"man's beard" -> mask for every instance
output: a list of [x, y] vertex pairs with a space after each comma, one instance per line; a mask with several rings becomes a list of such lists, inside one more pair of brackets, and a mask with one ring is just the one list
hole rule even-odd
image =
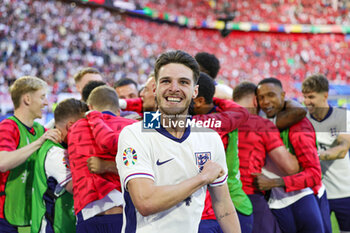
[[[185, 106], [180, 108], [167, 108], [169, 107], [164, 108], [159, 105], [158, 106], [158, 101], [156, 98], [156, 103], [161, 112], [166, 115], [173, 116], [178, 115], [176, 116], [183, 115], [187, 115], [189, 113], [189, 109], [193, 109], [193, 105], [194, 103], [192, 98], [189, 103], [185, 104]], [[193, 110], [190, 111], [193, 113]]]
[[170, 116], [175, 116], [184, 115], [186, 114], [187, 116], [188, 111], [188, 107], [186, 108], [187, 107], [179, 108], [164, 108], [159, 106], [159, 108], [162, 113], [162, 114]]

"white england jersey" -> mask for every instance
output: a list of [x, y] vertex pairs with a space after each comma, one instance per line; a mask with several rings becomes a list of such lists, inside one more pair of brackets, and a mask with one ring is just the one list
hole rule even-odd
[[158, 232], [177, 233], [181, 232], [192, 233], [197, 233], [199, 224], [204, 206], [204, 202], [206, 193], [206, 187], [201, 188], [184, 201], [169, 209], [146, 217], [144, 217], [134, 208], [129, 194], [126, 188], [127, 182], [135, 178], [148, 178], [154, 180], [156, 186], [177, 184], [185, 180], [196, 176], [200, 171], [200, 167], [209, 159], [220, 164], [225, 169], [225, 175], [214, 181], [211, 186], [221, 185], [225, 183], [227, 178], [227, 168], [224, 148], [221, 140], [219, 136], [215, 131], [201, 128], [199, 133], [197, 128], [187, 128], [182, 138], [178, 139], [174, 137], [163, 128], [159, 129], [142, 129], [144, 122], [138, 122], [124, 128], [119, 136], [118, 153], [116, 158], [119, 175], [120, 175], [125, 204], [123, 218], [123, 227], [122, 232], [134, 232], [141, 233]]
[[[350, 111], [343, 109], [334, 107], [330, 107], [329, 111], [325, 118], [321, 121], [318, 121], [312, 117], [308, 112], [307, 117], [310, 121], [315, 129], [319, 150], [326, 150], [331, 147], [335, 146], [335, 140], [339, 134], [350, 134]], [[324, 160], [320, 160], [323, 177], [322, 180], [326, 187], [327, 195], [328, 199], [336, 199], [341, 198], [350, 197], [350, 167], [349, 152], [343, 159], [339, 159], [326, 161]]]
[[[57, 182], [54, 193], [58, 197], [64, 194], [65, 190], [64, 188], [66, 184], [72, 180], [71, 171], [70, 172], [69, 161], [67, 151], [67, 150], [57, 146], [53, 146], [47, 153], [44, 166], [46, 175], [48, 177], [53, 177]], [[44, 233], [46, 232], [47, 222], [46, 218], [42, 218], [42, 222], [41, 226], [40, 233]]]
[[67, 151], [66, 149], [61, 148], [57, 146], [53, 146], [47, 153], [47, 155], [45, 161], [45, 172], [47, 177], [52, 177], [56, 180], [58, 184], [56, 186], [55, 193], [58, 197], [60, 195], [62, 190], [63, 190], [65, 185], [72, 180], [71, 171], [70, 172], [69, 161]]

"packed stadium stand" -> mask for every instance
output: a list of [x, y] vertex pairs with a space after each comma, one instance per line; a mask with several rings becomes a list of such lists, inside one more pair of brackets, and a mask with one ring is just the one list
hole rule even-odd
[[[200, 20], [208, 19], [215, 19], [231, 12], [235, 22], [251, 22], [258, 23], [262, 22], [281, 23], [321, 24], [350, 24], [349, 5], [348, 1], [316, 0], [247, 0], [228, 1], [226, 0], [203, 0], [199, 1], [193, 0], [189, 1], [185, 0], [174, 0], [170, 1], [160, 0], [141, 1], [146, 6], [161, 12], [168, 12], [169, 14], [182, 15]], [[337, 2], [335, 6], [333, 2]]]
[[[256, 83], [263, 77], [274, 76], [282, 80], [290, 97], [301, 96], [294, 84], [301, 81], [308, 75], [319, 72], [325, 74], [335, 84], [346, 84], [350, 82], [350, 36], [342, 34], [302, 34], [243, 32], [232, 31], [227, 37], [223, 38], [218, 30], [191, 29], [130, 16], [102, 8], [92, 8], [73, 3], [56, 1], [5, 0], [0, 8], [0, 98], [2, 103], [8, 103], [7, 88], [17, 78], [23, 75], [34, 75], [44, 78], [51, 86], [53, 95], [63, 92], [75, 92], [73, 74], [82, 67], [93, 66], [101, 70], [110, 84], [123, 77], [129, 77], [141, 84], [145, 82], [147, 76], [152, 70], [155, 59], [163, 50], [178, 49], [186, 50], [192, 55], [203, 50], [214, 54], [221, 60], [220, 80], [233, 87], [242, 80], [251, 80]], [[307, 1], [284, 1], [270, 0], [268, 1], [235, 1], [236, 14], [234, 21], [320, 23], [348, 23], [349, 12], [344, 3], [340, 2], [335, 10], [330, 3], [319, 0], [314, 5]], [[218, 13], [215, 9], [220, 8], [225, 1], [188, 1], [175, 1], [142, 1], [146, 6], [165, 11], [173, 10], [175, 14], [183, 13], [200, 20], [204, 17], [214, 17]], [[298, 6], [307, 14], [307, 19], [298, 13]], [[278, 14], [269, 12], [283, 12], [293, 8], [293, 14], [282, 13]], [[318, 11], [321, 6], [322, 12]]]
[[[345, 0], [150, 0], [0, 0], [0, 122], [12, 113], [13, 106], [9, 93], [9, 86], [21, 76], [30, 75], [44, 79], [49, 85], [48, 99], [50, 104], [57, 103], [62, 96], [78, 96], [73, 77], [75, 73], [85, 67], [95, 67], [103, 74], [105, 81], [112, 85], [122, 78], [130, 78], [143, 85], [154, 68], [154, 64], [158, 56], [165, 51], [177, 49], [185, 51], [192, 55], [204, 51], [215, 55], [220, 61], [221, 67], [217, 81], [228, 85], [233, 88], [242, 81], [250, 81], [256, 84], [264, 78], [275, 77], [282, 81], [287, 97], [301, 100], [301, 82], [310, 75], [317, 73], [324, 74], [330, 82], [330, 105], [350, 106], [350, 1]], [[284, 30], [260, 30], [259, 25], [273, 24], [277, 27], [293, 24], [300, 28], [326, 26], [326, 33], [315, 30], [309, 33]], [[232, 31], [201, 23], [217, 21], [226, 27], [228, 22], [254, 24], [255, 30], [236, 29]], [[131, 10], [108, 6], [102, 7], [106, 2], [136, 8]], [[40, 123], [47, 123], [53, 115], [50, 108]], [[179, 22], [189, 19], [199, 23], [195, 26]], [[326, 25], [340, 28], [336, 34], [328, 30]], [[177, 20], [165, 20], [164, 14], [168, 18]], [[144, 12], [153, 12], [150, 16]]]

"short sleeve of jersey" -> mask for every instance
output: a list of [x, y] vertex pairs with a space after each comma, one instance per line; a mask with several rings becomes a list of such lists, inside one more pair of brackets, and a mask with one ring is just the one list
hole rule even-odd
[[69, 164], [67, 152], [65, 149], [57, 147], [58, 146], [54, 146], [48, 151], [47, 156], [45, 162], [45, 169], [47, 176], [47, 177], [51, 177], [55, 178], [59, 186], [63, 188], [72, 178], [70, 169]]
[[[328, 117], [332, 119], [328, 122], [332, 122], [333, 126], [336, 125], [338, 133], [343, 134], [350, 134], [350, 111], [346, 109], [342, 108], [333, 107], [333, 111], [331, 115]], [[332, 128], [331, 131], [332, 133]]]
[[214, 141], [216, 146], [213, 156], [212, 161], [216, 162], [217, 163], [224, 169], [225, 173], [225, 174], [217, 179], [212, 183], [209, 186], [213, 187], [216, 186], [222, 185], [227, 182], [228, 172], [226, 161], [226, 156], [223, 144], [220, 137], [217, 133], [214, 133], [213, 140], [212, 138], [214, 144]]
[[13, 151], [17, 149], [19, 143], [20, 135], [19, 130], [17, 125], [14, 121], [6, 119], [0, 123], [0, 151]]
[[[117, 167], [121, 182], [125, 189], [127, 189], [127, 182], [135, 178], [148, 178], [154, 180], [154, 172], [152, 168], [152, 160], [150, 156], [149, 150], [147, 148], [147, 143], [142, 140], [142, 134], [141, 129], [132, 125], [124, 128], [120, 134], [118, 144], [118, 150], [116, 158]], [[141, 132], [136, 132], [138, 130]]]

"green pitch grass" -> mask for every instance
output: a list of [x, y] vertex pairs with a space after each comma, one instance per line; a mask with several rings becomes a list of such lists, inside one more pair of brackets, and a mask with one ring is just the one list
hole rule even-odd
[[335, 216], [334, 212], [333, 211], [331, 215], [332, 231], [334, 233], [339, 233], [340, 231], [339, 232], [339, 227], [336, 219]]

